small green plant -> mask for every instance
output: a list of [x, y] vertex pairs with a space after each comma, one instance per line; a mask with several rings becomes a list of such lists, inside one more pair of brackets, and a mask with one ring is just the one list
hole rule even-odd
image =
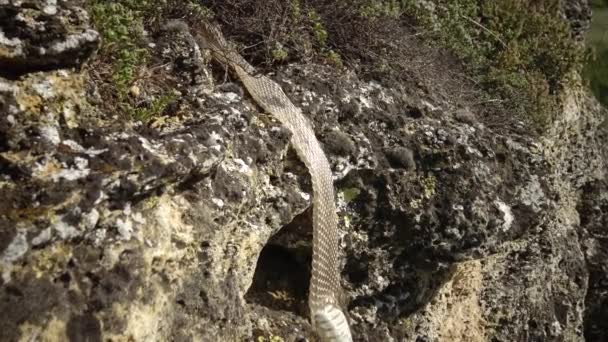
[[327, 54], [327, 60], [333, 65], [339, 68], [342, 68], [343, 66], [343, 62], [340, 54], [332, 50], [330, 50]]
[[297, 21], [301, 20], [302, 8], [300, 0], [290, 0], [290, 2], [291, 16]]
[[113, 106], [119, 110], [129, 119], [147, 121], [161, 114], [170, 103], [176, 99], [172, 93], [158, 95], [147, 105], [136, 104], [131, 90], [140, 73], [144, 71], [150, 58], [144, 33], [144, 21], [154, 15], [159, 9], [158, 3], [150, 0], [119, 0], [115, 1], [89, 0], [88, 7], [93, 23], [102, 36], [102, 45], [100, 51], [101, 63], [108, 66], [111, 71], [109, 78], [102, 81], [110, 83], [114, 100]]
[[277, 45], [271, 52], [273, 59], [277, 61], [282, 61], [286, 60], [288, 56], [288, 52], [281, 45]]
[[143, 25], [143, 14], [150, 5], [148, 1], [125, 0], [112, 2], [99, 0], [92, 0], [89, 7], [93, 22], [103, 37], [101, 53], [109, 58], [112, 64], [112, 80], [115, 84], [118, 97], [122, 100], [126, 95], [135, 77], [139, 66], [145, 65], [148, 57], [147, 50], [142, 47]]
[[149, 106], [145, 107], [141, 107], [136, 108], [129, 106], [125, 109], [129, 114], [132, 119], [141, 121], [145, 122], [163, 113], [163, 112], [167, 107], [170, 104], [175, 101], [176, 97], [173, 93], [168, 93], [170, 94], [165, 94], [153, 100]]
[[323, 49], [326, 45], [328, 34], [323, 24], [320, 16], [313, 10], [309, 10], [308, 17], [311, 22], [312, 27], [312, 31], [318, 45]]

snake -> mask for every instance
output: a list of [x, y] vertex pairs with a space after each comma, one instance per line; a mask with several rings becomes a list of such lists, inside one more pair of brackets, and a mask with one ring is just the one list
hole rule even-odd
[[287, 97], [281, 86], [267, 76], [257, 73], [255, 68], [245, 60], [225, 38], [217, 25], [210, 22], [203, 22], [198, 28], [197, 32], [204, 48], [210, 50], [213, 58], [232, 69], [251, 97], [262, 109], [273, 116], [291, 132], [290, 143], [309, 172], [312, 182], [313, 232], [312, 265], [308, 301], [312, 326], [323, 342], [352, 342], [352, 336], [346, 315], [340, 306], [339, 298], [342, 290], [340, 282], [338, 217], [334, 199], [334, 190], [332, 174], [329, 162], [315, 134], [311, 124], [300, 109]]

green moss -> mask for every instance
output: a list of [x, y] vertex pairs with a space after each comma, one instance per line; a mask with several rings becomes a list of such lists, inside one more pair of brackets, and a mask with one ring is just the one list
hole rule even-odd
[[348, 203], [350, 202], [359, 196], [361, 192], [361, 190], [353, 187], [354, 188], [347, 188], [342, 190], [342, 192], [344, 199], [345, 202]]

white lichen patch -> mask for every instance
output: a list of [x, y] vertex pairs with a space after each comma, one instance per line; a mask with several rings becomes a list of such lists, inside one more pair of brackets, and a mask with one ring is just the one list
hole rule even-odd
[[20, 229], [16, 235], [8, 246], [4, 251], [1, 259], [2, 263], [9, 264], [14, 262], [20, 259], [28, 251], [29, 247], [26, 236], [26, 230]]
[[39, 96], [46, 100], [47, 100], [51, 99], [56, 96], [55, 90], [55, 86], [52, 78], [47, 78], [37, 83], [33, 83], [32, 87]]
[[336, 165], [332, 169], [332, 179], [335, 181], [343, 179], [347, 174], [353, 170], [357, 169], [357, 166], [351, 163], [348, 158], [342, 157], [338, 157], [331, 161]]
[[58, 145], [61, 141], [60, 135], [58, 130], [57, 127], [48, 125], [50, 126], [46, 126], [40, 127], [40, 132], [42, 139], [49, 143], [53, 145]]
[[500, 212], [501, 211], [503, 215], [503, 221], [502, 228], [504, 232], [508, 231], [511, 227], [514, 220], [514, 216], [513, 215], [510, 207], [499, 199], [498, 199], [494, 201], [494, 203]]
[[50, 227], [48, 227], [40, 232], [37, 236], [33, 238], [31, 242], [33, 246], [38, 246], [46, 243], [51, 240], [52, 235], [52, 231]]
[[55, 183], [62, 179], [69, 181], [73, 181], [87, 177], [90, 173], [90, 169], [88, 169], [88, 160], [80, 157], [76, 157], [74, 161], [76, 167], [71, 167], [67, 169], [62, 169], [51, 176], [52, 179]]
[[143, 137], [139, 137], [139, 141], [142, 143], [142, 147], [161, 160], [164, 164], [168, 164], [174, 161], [174, 159], [169, 157], [161, 144], [154, 144], [147, 139]]
[[133, 215], [131, 217], [132, 221], [138, 224], [145, 224], [146, 222], [146, 220], [143, 215], [139, 212], [131, 214]]
[[69, 224], [63, 220], [63, 216], [58, 216], [56, 222], [51, 226], [54, 231], [56, 231], [60, 238], [66, 240], [66, 239], [70, 239], [76, 237], [80, 235], [80, 231], [76, 229], [77, 228]]
[[521, 189], [519, 196], [520, 199], [523, 204], [531, 207], [534, 212], [540, 212], [541, 209], [538, 203], [545, 203], [544, 198], [546, 197], [543, 191], [540, 183], [536, 175], [532, 175], [530, 180], [526, 186]]
[[93, 208], [90, 212], [84, 215], [84, 217], [83, 224], [85, 229], [94, 229], [97, 224], [99, 220], [100, 216], [100, 215], [97, 209]]
[[421, 103], [430, 110], [433, 111], [439, 110], [440, 108], [435, 106], [429, 102], [425, 100], [422, 100]]
[[130, 218], [125, 218], [124, 220], [119, 218], [116, 222], [116, 227], [119, 234], [121, 240], [129, 240], [132, 238], [133, 232], [133, 224]]
[[23, 43], [20, 39], [16, 38], [8, 38], [0, 27], [0, 47], [4, 46], [4, 47], [8, 46], [10, 49], [3, 48], [4, 51], [2, 53], [5, 57], [9, 57], [22, 56], [23, 54]]
[[53, 44], [49, 49], [52, 53], [58, 54], [63, 52], [67, 50], [72, 50], [81, 46], [84, 44], [96, 41], [100, 35], [95, 31], [88, 28], [84, 33], [68, 35], [64, 41], [58, 42]]
[[240, 167], [237, 171], [245, 174], [249, 174], [253, 171], [251, 169], [247, 163], [241, 159], [236, 159], [234, 160], [235, 164], [239, 165]]
[[211, 201], [219, 208], [223, 208], [225, 204], [223, 200], [219, 198], [212, 198]]
[[299, 194], [304, 200], [308, 202], [311, 198], [310, 194], [309, 194], [305, 192], [299, 192]]
[[98, 247], [102, 246], [106, 238], [107, 234], [107, 230], [104, 228], [100, 229], [98, 229], [94, 231], [92, 238], [93, 242], [94, 245]]
[[369, 109], [373, 107], [372, 104], [371, 100], [367, 97], [363, 95], [360, 95], [358, 99], [361, 104], [364, 108]]
[[387, 104], [394, 104], [395, 102], [394, 98], [390, 95], [386, 94], [386, 93], [383, 89], [380, 93], [379, 98], [381, 101]]
[[107, 148], [101, 149], [96, 149], [92, 148], [86, 149], [76, 142], [70, 139], [66, 139], [66, 140], [61, 141], [61, 144], [66, 146], [70, 148], [71, 150], [75, 152], [87, 154], [88, 156], [93, 157], [108, 151], [108, 149]]
[[[0, 92], [9, 93], [13, 93], [18, 90], [18, 87], [10, 83], [2, 81], [2, 79], [0, 79]], [[0, 29], [0, 34], [1, 36], [2, 32]]]
[[224, 101], [228, 103], [235, 103], [240, 101], [241, 97], [237, 94], [233, 92], [227, 92], [225, 93], [215, 93], [214, 92], [213, 97]]
[[46, 0], [45, 7], [44, 5], [43, 12], [48, 15], [53, 15], [57, 14], [57, 0]]
[[222, 136], [215, 131], [212, 131], [208, 138], [206, 139], [205, 143], [209, 148], [214, 149], [220, 151], [221, 149], [221, 144], [223, 140]]
[[88, 160], [81, 157], [77, 157], [74, 159], [74, 163], [77, 169], [82, 170], [83, 170], [88, 167]]
[[62, 141], [61, 143], [66, 146], [73, 150], [74, 152], [78, 152], [81, 153], [85, 150], [81, 145], [74, 141], [69, 139]]

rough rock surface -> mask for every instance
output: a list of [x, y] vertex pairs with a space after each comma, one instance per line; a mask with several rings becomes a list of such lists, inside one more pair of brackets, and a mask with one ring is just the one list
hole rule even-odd
[[87, 14], [81, 7], [58, 5], [57, 0], [38, 1], [34, 0], [2, 0], [0, 4], [0, 21], [2, 25], [0, 32], [0, 76], [13, 78], [25, 73], [64, 67], [79, 66], [94, 51], [98, 44], [98, 33], [89, 27]]
[[[171, 106], [171, 113], [152, 125], [133, 122], [104, 111], [89, 69], [80, 67], [94, 51], [98, 36], [89, 26], [85, 12], [67, 1], [0, 1], [0, 26], [0, 118], [0, 283], [0, 341], [167, 340], [186, 341], [312, 339], [305, 306], [310, 259], [310, 178], [288, 143], [289, 133], [269, 115], [260, 112], [239, 85], [216, 76], [192, 36], [178, 24], [165, 25], [163, 34], [150, 35], [152, 54], [162, 62], [162, 73], [170, 75], [180, 96]], [[309, 116], [331, 162], [336, 181], [344, 250], [344, 288], [356, 341], [578, 341], [606, 339], [608, 199], [605, 113], [583, 91], [573, 90], [566, 98], [562, 117], [541, 140], [525, 135], [520, 127], [489, 128], [478, 118], [478, 114], [450, 96], [450, 85], [427, 77], [448, 72], [440, 57], [433, 63], [413, 59], [409, 83], [361, 78], [354, 73], [316, 64], [287, 64], [271, 75]], [[70, 41], [77, 44], [59, 53], [50, 47]], [[27, 14], [38, 24], [28, 27]]]

